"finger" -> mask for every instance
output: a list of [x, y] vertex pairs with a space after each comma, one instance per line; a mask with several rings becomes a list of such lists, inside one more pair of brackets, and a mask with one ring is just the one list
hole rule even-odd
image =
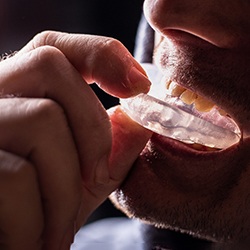
[[144, 92], [148, 92], [150, 84], [149, 80], [145, 76], [146, 74], [140, 65], [132, 56], [126, 48], [117, 40], [111, 38], [89, 35], [70, 34], [48, 31], [39, 34], [18, 53], [21, 54], [28, 52], [36, 48], [47, 45], [52, 46], [60, 50], [76, 68], [82, 75], [87, 82], [97, 82], [100, 86], [102, 88], [109, 93], [118, 97], [126, 97]]
[[99, 170], [99, 175], [97, 180], [102, 180], [102, 183], [98, 182], [85, 182], [83, 200], [83, 204], [86, 204], [82, 210], [78, 218], [78, 228], [91, 212], [105, 200], [109, 194], [115, 190], [123, 182], [138, 156], [145, 146], [152, 134], [152, 132], [142, 127], [133, 121], [123, 112], [119, 106], [113, 108], [108, 111], [112, 125], [112, 132], [113, 138], [112, 151], [109, 160], [109, 165], [108, 169], [103, 168]]
[[81, 177], [78, 157], [72, 135], [63, 111], [58, 104], [50, 100], [40, 99], [8, 98], [10, 99], [0, 99], [0, 148], [27, 158], [33, 163], [36, 169], [45, 215], [44, 241], [46, 250], [55, 250], [59, 248], [65, 234], [71, 229], [73, 235], [75, 220], [81, 203], [82, 191]]
[[111, 148], [111, 132], [109, 118], [106, 112], [90, 87], [62, 53], [58, 49], [51, 47], [41, 47], [16, 58], [13, 57], [8, 63], [4, 63], [0, 69], [0, 75], [2, 75], [0, 82], [0, 88], [4, 90], [4, 95], [13, 94], [18, 96], [21, 92], [22, 97], [45, 97], [53, 100], [61, 105], [68, 120], [70, 128], [71, 128], [79, 155], [79, 158], [83, 175], [87, 175], [88, 178], [95, 179], [95, 172], [99, 162], [106, 158], [106, 164]]
[[3, 249], [14, 250], [18, 249], [23, 250], [37, 250], [42, 248], [42, 242], [43, 220], [44, 220], [39, 189], [37, 182], [37, 178], [35, 170], [31, 163], [28, 162], [22, 158], [13, 154], [0, 150], [0, 226], [0, 248]]
[[69, 122], [69, 126], [72, 131], [78, 153], [83, 179], [94, 181], [99, 164], [107, 168], [109, 155], [111, 150], [111, 131], [109, 117], [97, 98], [94, 94], [91, 89], [84, 81], [81, 76], [58, 49], [50, 47], [41, 47], [19, 57], [11, 59], [8, 63], [4, 62], [0, 68], [0, 72], [2, 76], [0, 83], [0, 87], [4, 90], [4, 95], [13, 94], [16, 96], [20, 93], [24, 96], [29, 97], [44, 97], [52, 99], [61, 105]]
[[132, 120], [129, 116], [124, 113], [121, 107], [117, 106], [118, 107], [111, 108], [108, 112], [111, 120], [112, 126], [113, 143], [111, 152], [109, 170], [111, 179], [116, 180], [123, 181], [126, 176], [127, 176], [128, 172], [139, 155], [152, 135], [151, 131], [146, 129], [137, 123]]

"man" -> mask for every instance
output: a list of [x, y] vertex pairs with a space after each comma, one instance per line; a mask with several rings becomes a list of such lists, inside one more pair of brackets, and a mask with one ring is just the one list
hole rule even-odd
[[[180, 231], [207, 240], [223, 242], [245, 242], [249, 240], [250, 223], [248, 215], [249, 203], [249, 123], [249, 85], [250, 74], [247, 64], [249, 58], [250, 22], [248, 17], [250, 2], [242, 1], [190, 1], [146, 0], [144, 4], [145, 17], [156, 32], [156, 38], [154, 62], [169, 80], [196, 95], [193, 101], [215, 105], [236, 122], [241, 130], [241, 140], [230, 148], [212, 150], [208, 147], [188, 146], [181, 142], [163, 137], [149, 131], [136, 124], [117, 107], [108, 111], [109, 117], [87, 85], [95, 80], [106, 91], [118, 97], [127, 97], [147, 92], [150, 84], [139, 65], [119, 42], [106, 38], [46, 32], [37, 36], [13, 57], [2, 62], [0, 66], [2, 95], [1, 106], [1, 205], [1, 221], [2, 243], [12, 249], [38, 249], [44, 241], [43, 249], [68, 249], [76, 231], [98, 205], [113, 191], [112, 199], [125, 213], [158, 227]], [[148, 246], [154, 249], [176, 247], [165, 243], [177, 238], [174, 234], [149, 227], [151, 232], [148, 236]], [[153, 234], [163, 245], [149, 246]], [[199, 242], [195, 249], [205, 249], [211, 245], [206, 242]], [[111, 230], [113, 226], [106, 226], [105, 236]], [[124, 233], [131, 229], [124, 226]], [[129, 235], [134, 236], [132, 229]]]

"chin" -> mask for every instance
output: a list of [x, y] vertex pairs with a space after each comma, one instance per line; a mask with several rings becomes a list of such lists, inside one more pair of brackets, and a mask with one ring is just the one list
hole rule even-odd
[[229, 149], [210, 152], [197, 150], [187, 146], [183, 143], [154, 134], [135, 163], [131, 171], [122, 185], [110, 197], [113, 203], [130, 218], [136, 218], [160, 228], [175, 230], [190, 234], [196, 237], [218, 242], [230, 242], [249, 241], [250, 223], [248, 213], [250, 206], [250, 193], [247, 182], [248, 176], [245, 171], [249, 162], [241, 155], [247, 154], [249, 143], [243, 143], [243, 145], [235, 145]]

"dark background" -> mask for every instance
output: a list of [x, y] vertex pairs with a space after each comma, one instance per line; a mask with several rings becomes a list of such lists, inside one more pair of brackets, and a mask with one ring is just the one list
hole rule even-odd
[[[142, 6], [143, 0], [73, 0], [69, 1], [65, 0], [16, 0], [1, 0], [0, 5], [0, 32], [1, 36], [0, 43], [0, 55], [8, 54], [18, 50], [28, 42], [35, 34], [45, 30], [55, 30], [67, 32], [80, 33], [95, 34], [113, 37], [120, 40], [133, 54], [135, 37], [142, 10]], [[89, 221], [109, 216], [121, 216], [120, 212], [113, 208], [109, 201], [106, 201], [94, 214]], [[97, 94], [106, 108], [108, 108], [118, 103], [117, 99], [109, 96], [93, 85], [93, 89]]]
[[138, 21], [140, 16], [143, 0], [73, 0], [69, 1], [63, 0], [42, 0], [20, 0], [16, 1], [12, 0], [1, 0], [0, 5], [0, 29], [1, 33], [0, 46], [0, 53], [4, 53], [12, 50], [16, 50], [20, 48], [38, 32], [49, 29], [70, 32], [97, 34], [115, 37], [125, 44], [128, 49], [132, 51], [134, 44], [134, 37]]
[[[16, 1], [12, 0], [1, 0], [0, 5], [0, 32], [1, 36], [0, 43], [0, 55], [9, 54], [19, 49], [23, 46], [36, 34], [44, 30], [55, 30], [67, 32], [95, 34], [114, 37], [119, 40], [133, 53], [135, 36], [142, 9], [143, 0], [73, 0], [69, 1], [65, 0], [42, 0], [20, 0]], [[93, 86], [106, 108], [117, 104], [117, 100], [109, 97], [94, 86]]]

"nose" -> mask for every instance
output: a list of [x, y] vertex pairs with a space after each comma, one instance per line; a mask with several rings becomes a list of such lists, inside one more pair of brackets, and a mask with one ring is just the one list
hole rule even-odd
[[231, 8], [235, 7], [222, 0], [170, 0], [145, 0], [144, 5], [144, 11], [146, 18], [153, 28], [164, 36], [166, 36], [169, 29], [183, 31], [196, 36], [213, 44], [219, 47], [223, 47], [227, 48], [233, 46], [235, 42], [235, 37], [238, 37], [233, 33], [235, 30], [235, 19], [238, 18], [237, 13]]

